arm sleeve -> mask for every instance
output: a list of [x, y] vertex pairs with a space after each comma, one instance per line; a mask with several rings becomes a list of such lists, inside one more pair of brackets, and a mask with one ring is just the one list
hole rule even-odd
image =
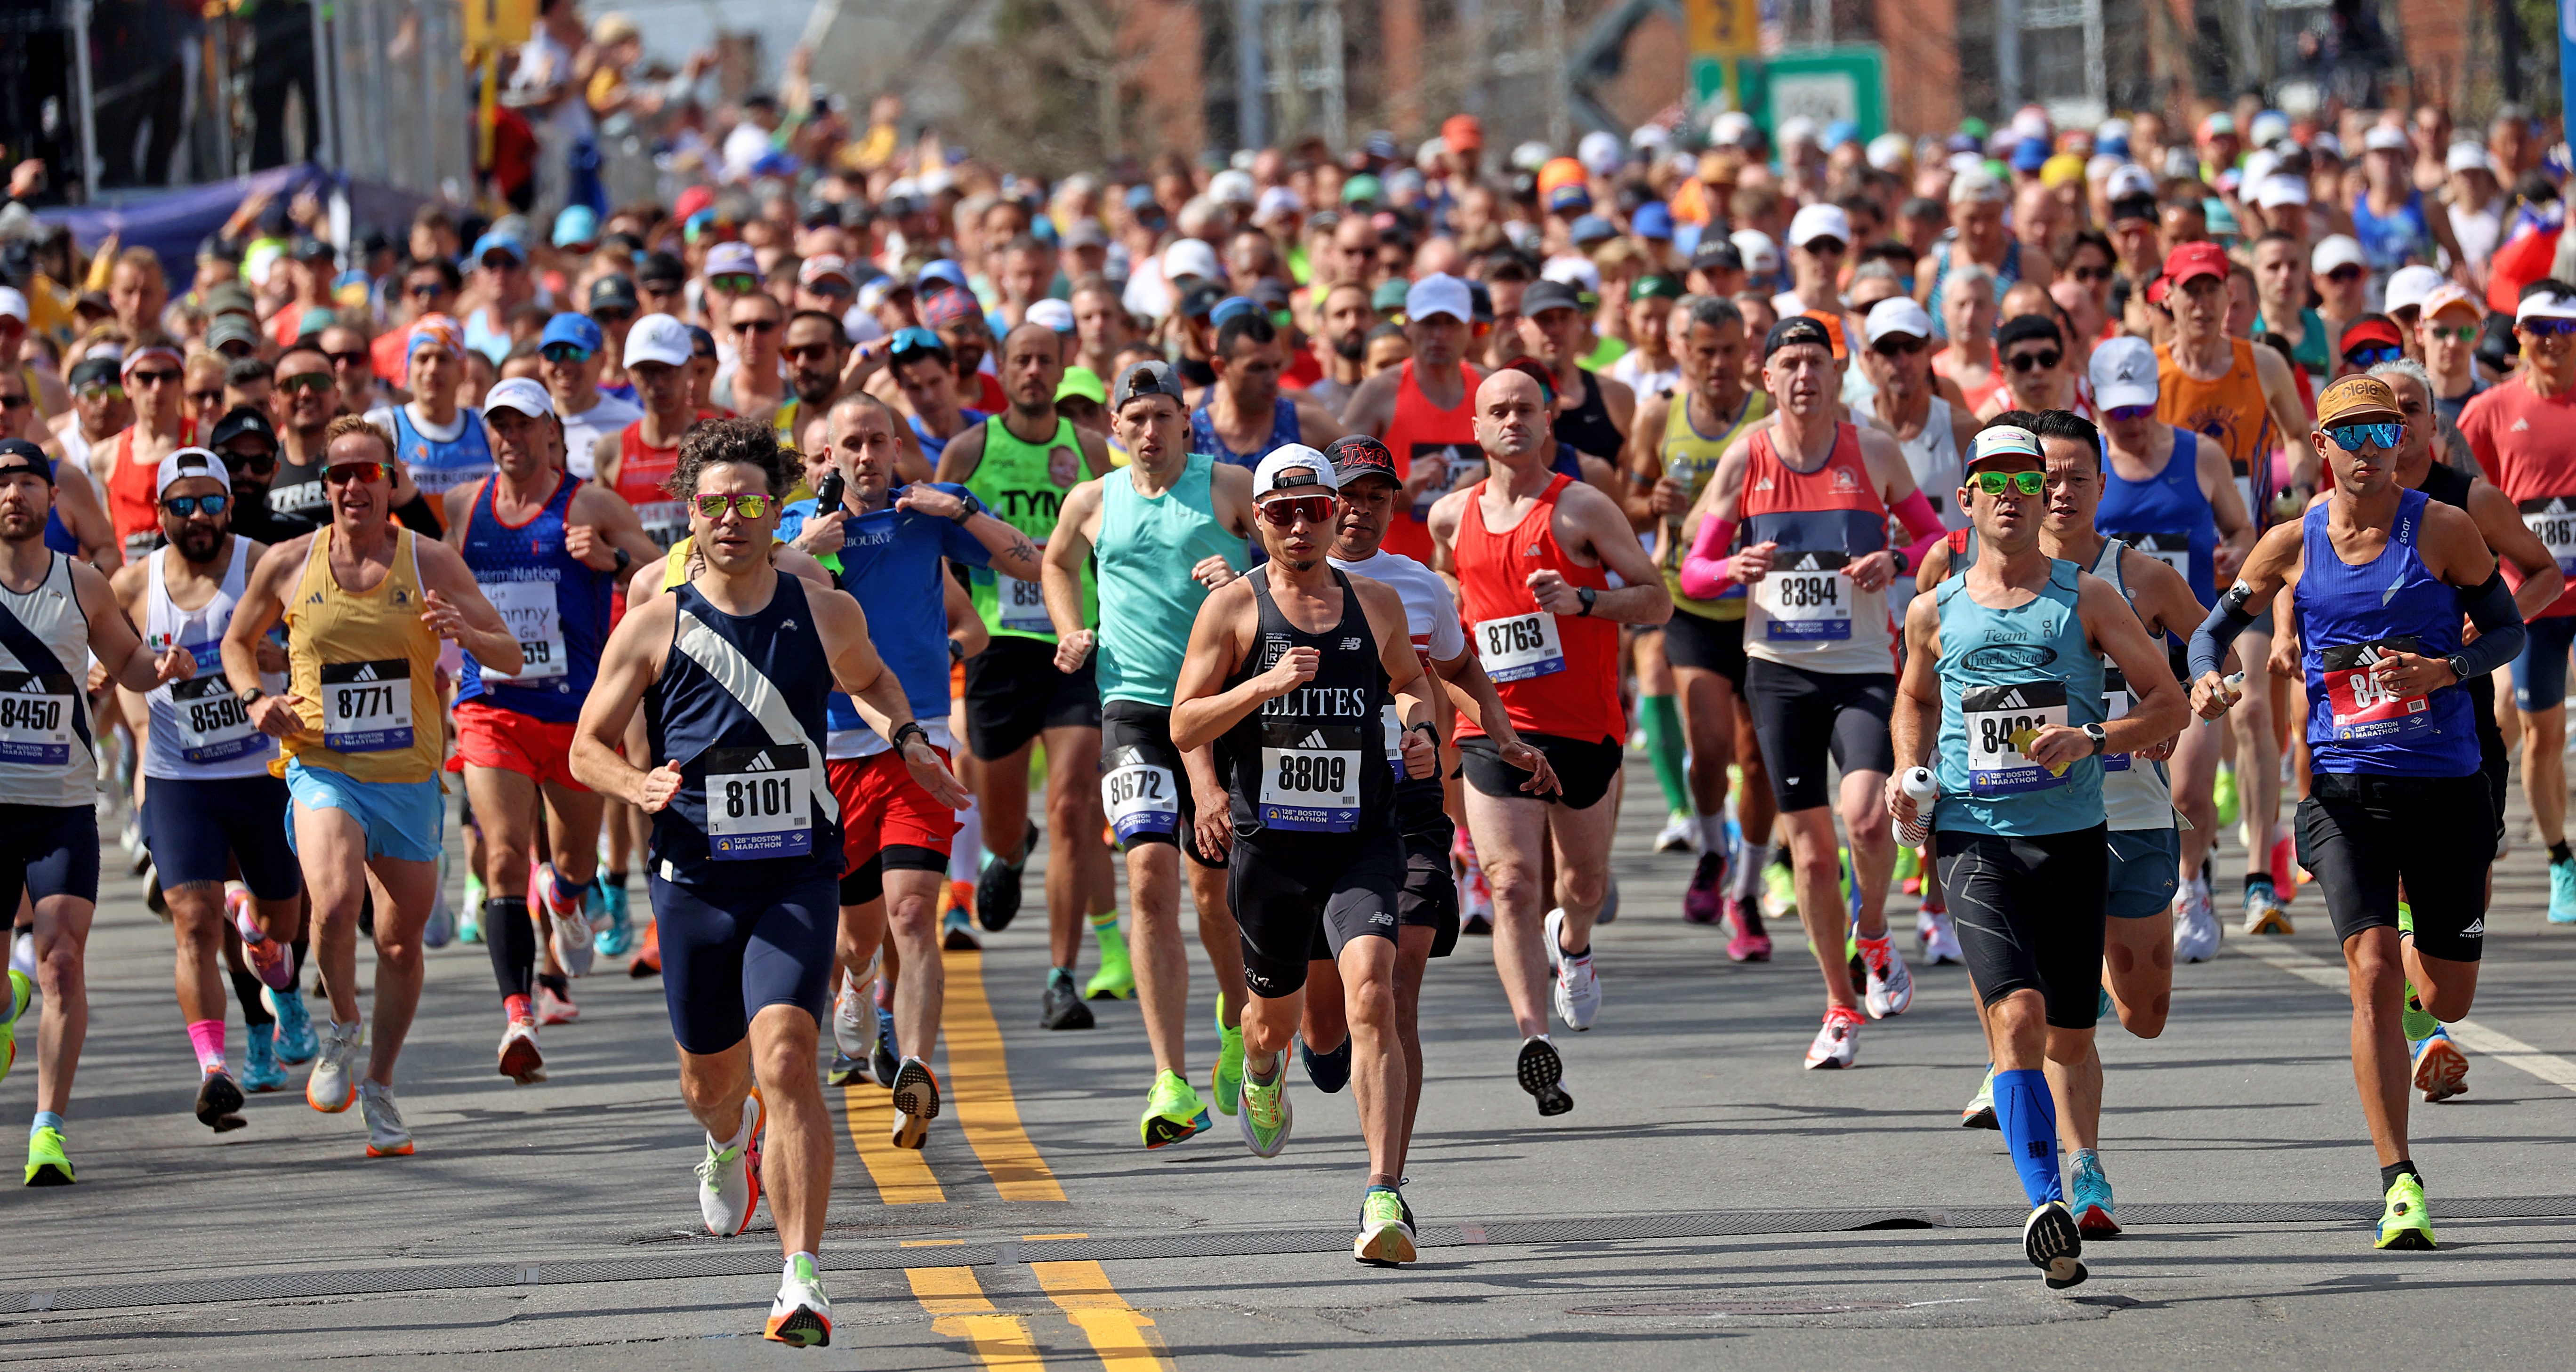
[[2527, 635], [2522, 618], [2500, 574], [2494, 574], [2477, 588], [2462, 588], [2457, 592], [2460, 606], [2478, 628], [2480, 637], [2451, 656], [2454, 668], [2463, 679], [2486, 674], [2510, 663], [2521, 653]]
[[1903, 522], [1908, 532], [1915, 536], [1916, 541], [1905, 549], [1907, 571], [1919, 568], [1933, 546], [1949, 532], [1923, 492], [1918, 489], [1897, 506], [1894, 512]]
[[2188, 679], [2185, 686], [2207, 674], [2219, 671], [2230, 644], [2254, 622], [2255, 617], [2246, 613], [2244, 607], [2248, 597], [2241, 583], [2221, 595], [2209, 614], [2191, 636], [2188, 653]]
[[1722, 520], [1713, 516], [1704, 519], [1679, 575], [1684, 593], [1696, 599], [1716, 599], [1735, 584], [1728, 569], [1728, 558], [1736, 527], [1733, 520]]

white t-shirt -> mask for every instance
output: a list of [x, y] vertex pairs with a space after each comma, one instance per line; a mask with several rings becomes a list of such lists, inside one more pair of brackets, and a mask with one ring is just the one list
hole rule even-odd
[[1679, 372], [1677, 363], [1663, 368], [1648, 370], [1643, 350], [1633, 347], [1604, 369], [1604, 374], [1629, 386], [1640, 401], [1661, 391], [1679, 387]]
[[[474, 415], [461, 406], [455, 418], [447, 425], [435, 425], [423, 419], [416, 403], [405, 403], [403, 417], [413, 431], [431, 442], [444, 443], [456, 441], [463, 434], [465, 423]], [[390, 433], [398, 433], [393, 406], [381, 406], [367, 411], [365, 419]]]
[[596, 479], [594, 446], [601, 437], [618, 432], [641, 417], [642, 409], [632, 402], [602, 393], [597, 405], [577, 416], [562, 414], [566, 451], [566, 467], [573, 475], [585, 481]]
[[1468, 648], [1456, 603], [1445, 582], [1417, 559], [1382, 550], [1366, 560], [1353, 562], [1327, 557], [1332, 568], [1385, 583], [1397, 590], [1405, 606], [1409, 635], [1416, 644], [1424, 647], [1435, 661], [1451, 661], [1465, 654]]
[[2502, 227], [2500, 216], [2492, 210], [2470, 210], [2453, 204], [2448, 209], [2450, 224], [2463, 254], [2474, 268], [2483, 269], [2497, 246]]

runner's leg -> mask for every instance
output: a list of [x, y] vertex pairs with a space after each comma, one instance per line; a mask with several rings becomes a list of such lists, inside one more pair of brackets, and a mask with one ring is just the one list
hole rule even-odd
[[85, 972], [85, 947], [95, 910], [95, 903], [68, 895], [53, 895], [34, 901], [34, 938], [43, 1003], [38, 1033], [38, 1078], [36, 1111], [59, 1115], [66, 1110], [89, 1021]]
[[1188, 1081], [1186, 1031], [1189, 969], [1178, 922], [1181, 880], [1179, 848], [1169, 842], [1131, 842], [1126, 850], [1131, 918], [1131, 945], [1145, 1027], [1158, 1072], [1171, 1072]]
[[[392, 1086], [395, 1067], [416, 1012], [422, 988], [424, 968], [421, 936], [437, 894], [437, 863], [381, 856], [368, 860], [367, 868], [377, 899], [375, 924], [376, 984], [368, 1079], [380, 1085]], [[350, 948], [354, 978], [354, 941]]]
[[[1548, 1033], [1550, 965], [1542, 945], [1542, 928], [1548, 897], [1541, 871], [1552, 803], [1535, 799], [1490, 796], [1470, 785], [1463, 795], [1468, 824], [1495, 905], [1494, 960], [1518, 1033], [1524, 1039]], [[1584, 913], [1585, 940], [1596, 908]]]
[[[1101, 840], [1103, 818], [1100, 803], [1099, 768], [1102, 736], [1097, 728], [1062, 726], [1044, 730], [1048, 777], [1046, 802], [1049, 863], [1045, 879], [1051, 966], [1068, 969], [1075, 967], [1094, 891], [1108, 868], [1109, 852]], [[1006, 821], [1012, 839], [1025, 834], [1027, 765], [1024, 757], [1020, 764], [1020, 817]], [[988, 842], [997, 835], [992, 814], [985, 815]]]

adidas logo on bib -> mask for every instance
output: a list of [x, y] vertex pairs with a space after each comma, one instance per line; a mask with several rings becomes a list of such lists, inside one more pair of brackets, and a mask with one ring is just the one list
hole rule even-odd
[[771, 762], [764, 751], [756, 754], [744, 767], [744, 771], [761, 771], [776, 770], [775, 764]]
[[2029, 708], [2018, 689], [2013, 689], [1991, 707], [2000, 710], [2012, 710]]
[[355, 681], [368, 682], [375, 681], [379, 679], [373, 668], [372, 663], [361, 666], [351, 679]]
[[1299, 745], [1301, 750], [1323, 750], [1328, 749], [1330, 745], [1322, 737], [1320, 731], [1310, 733]]

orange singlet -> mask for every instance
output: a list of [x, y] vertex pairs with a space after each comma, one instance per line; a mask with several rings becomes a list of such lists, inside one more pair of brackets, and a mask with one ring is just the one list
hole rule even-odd
[[2158, 420], [2196, 433], [2225, 452], [2240, 495], [2257, 530], [2267, 527], [2273, 493], [2270, 453], [2278, 441], [2257, 371], [2254, 342], [2231, 338], [2232, 360], [2228, 373], [2214, 381], [2204, 381], [2186, 374], [2173, 358], [2170, 344], [2157, 346], [2159, 378]]

